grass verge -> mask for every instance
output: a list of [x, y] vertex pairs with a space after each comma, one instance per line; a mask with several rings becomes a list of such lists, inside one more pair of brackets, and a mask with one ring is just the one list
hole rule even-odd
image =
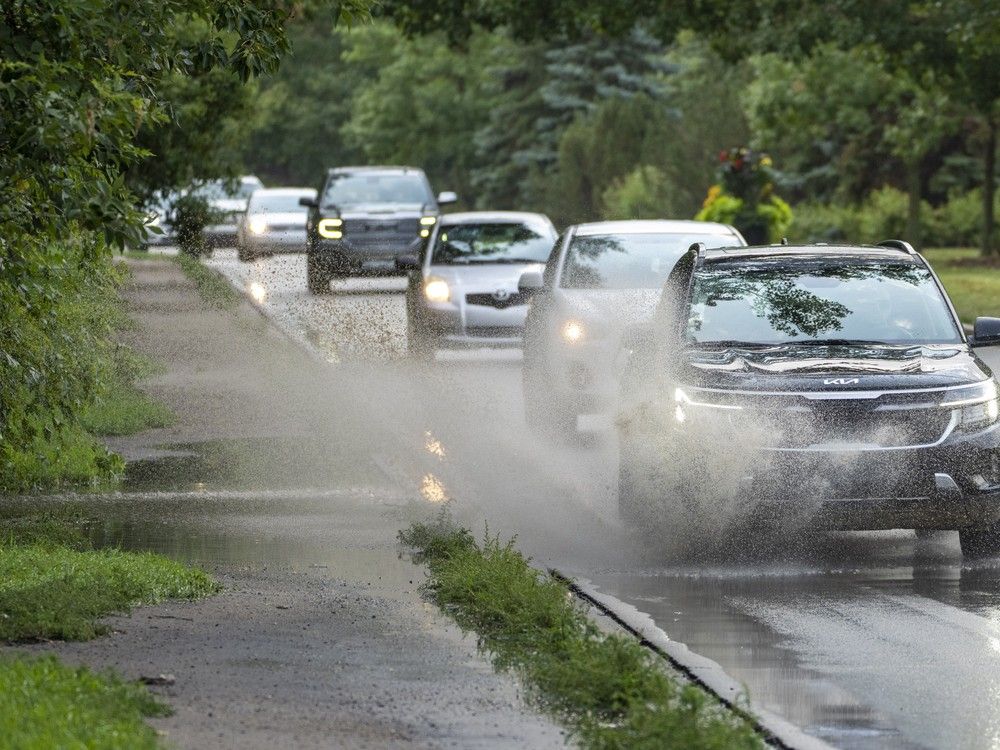
[[96, 674], [85, 668], [74, 668], [62, 664], [52, 657], [15, 657], [0, 654], [0, 733], [5, 747], [30, 749], [57, 748], [88, 748], [92, 750], [124, 750], [158, 747], [156, 732], [143, 722], [144, 717], [167, 715], [170, 710], [155, 700], [143, 686], [124, 682], [110, 674]]
[[217, 584], [204, 572], [155, 554], [111, 549], [91, 550], [80, 530], [64, 519], [51, 516], [4, 519], [0, 522], [0, 641], [14, 642], [47, 639], [89, 639], [105, 630], [96, 620], [109, 614], [129, 611], [134, 605], [154, 603], [169, 598], [192, 599], [209, 595], [217, 590]]
[[184, 253], [180, 253], [175, 257], [182, 270], [197, 286], [204, 301], [210, 305], [219, 309], [234, 309], [240, 300], [240, 296], [225, 279], [213, 270], [204, 265], [194, 256]]
[[170, 410], [138, 389], [137, 383], [158, 372], [160, 368], [148, 359], [123, 346], [117, 346], [113, 356], [113, 362], [97, 398], [81, 415], [81, 425], [90, 433], [101, 436], [115, 436], [130, 435], [149, 428], [170, 426], [174, 420], [174, 416]]
[[953, 302], [961, 320], [965, 323], [972, 323], [977, 316], [1000, 316], [1000, 266], [996, 263], [983, 262], [978, 250], [970, 248], [927, 249], [923, 254], [931, 264], [941, 280]]
[[561, 583], [537, 571], [513, 547], [487, 535], [481, 544], [443, 515], [435, 523], [414, 525], [399, 534], [401, 542], [416, 551], [415, 560], [427, 564], [430, 573], [425, 589], [434, 602], [453, 617], [462, 628], [478, 633], [480, 647], [491, 654], [496, 668], [513, 670], [521, 676], [540, 705], [558, 718], [585, 748], [680, 748], [702, 750], [764, 747], [753, 727], [699, 687], [680, 683], [646, 650], [633, 639], [601, 632]]

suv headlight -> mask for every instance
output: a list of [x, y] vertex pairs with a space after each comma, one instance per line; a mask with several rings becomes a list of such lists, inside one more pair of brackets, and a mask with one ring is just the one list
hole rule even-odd
[[674, 391], [674, 400], [675, 404], [674, 415], [677, 422], [686, 422], [689, 410], [696, 409], [706, 409], [733, 411], [739, 411], [743, 409], [742, 405], [731, 403], [726, 403], [724, 396], [716, 393], [701, 391], [695, 391], [689, 392], [678, 386]]
[[988, 426], [996, 422], [1000, 413], [1000, 405], [996, 381], [992, 378], [970, 387], [955, 390], [947, 395], [941, 406], [958, 410], [959, 414], [958, 427], [965, 429], [971, 429]]
[[317, 225], [317, 230], [320, 235], [327, 239], [341, 239], [343, 236], [343, 221], [339, 218], [324, 218], [319, 221]]

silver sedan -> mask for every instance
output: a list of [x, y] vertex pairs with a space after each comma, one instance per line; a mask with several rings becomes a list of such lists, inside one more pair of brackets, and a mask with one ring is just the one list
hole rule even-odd
[[406, 295], [409, 351], [416, 358], [431, 358], [437, 349], [484, 346], [520, 346], [529, 297], [518, 292], [518, 280], [525, 271], [542, 269], [556, 239], [556, 231], [550, 220], [542, 214], [514, 212], [467, 212], [443, 215], [431, 231], [420, 257], [404, 256], [396, 262], [400, 269], [411, 271]]
[[306, 224], [308, 208], [300, 204], [300, 198], [315, 200], [316, 192], [313, 188], [284, 188], [258, 189], [251, 196], [248, 202], [246, 213], [240, 222], [237, 234], [237, 247], [240, 260], [249, 261], [262, 256], [278, 253], [306, 252]]

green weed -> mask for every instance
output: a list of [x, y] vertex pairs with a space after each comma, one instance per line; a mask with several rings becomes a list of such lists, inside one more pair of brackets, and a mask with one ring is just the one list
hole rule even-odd
[[468, 530], [457, 528], [445, 514], [431, 524], [416, 524], [399, 534], [401, 542], [416, 551], [415, 559], [428, 565], [429, 575], [425, 588], [429, 596], [463, 628], [478, 633], [480, 647], [491, 654], [496, 668], [513, 670], [521, 675], [539, 703], [561, 720], [585, 748], [683, 748], [687, 750], [714, 750], [763, 747], [763, 742], [751, 725], [697, 686], [679, 684], [635, 639], [601, 632], [571, 595], [565, 585], [534, 568], [513, 546], [488, 535], [478, 545]]
[[216, 272], [199, 261], [197, 257], [185, 253], [181, 253], [174, 257], [183, 271], [197, 286], [204, 301], [211, 306], [219, 309], [228, 310], [234, 309], [240, 300], [240, 296], [225, 279]]

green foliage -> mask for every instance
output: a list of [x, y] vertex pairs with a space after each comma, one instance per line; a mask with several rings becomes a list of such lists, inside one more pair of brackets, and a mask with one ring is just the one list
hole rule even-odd
[[177, 198], [172, 207], [172, 220], [178, 244], [182, 254], [193, 257], [198, 257], [209, 253], [211, 249], [208, 244], [204, 232], [205, 228], [214, 222], [216, 216], [212, 208], [202, 196], [192, 193], [188, 193]]
[[430, 576], [425, 586], [432, 599], [464, 628], [477, 632], [481, 647], [492, 654], [496, 667], [515, 670], [525, 679], [537, 700], [567, 725], [584, 748], [763, 748], [761, 739], [747, 723], [695, 686], [678, 684], [651, 655], [632, 638], [605, 634], [588, 618], [583, 608], [568, 596], [567, 586], [535, 569], [513, 546], [487, 534], [479, 545], [467, 530], [456, 528], [444, 514], [431, 524], [416, 524], [400, 534], [401, 542], [416, 549], [417, 559], [427, 564]]
[[94, 402], [81, 414], [80, 421], [82, 427], [93, 435], [130, 435], [149, 428], [167, 426], [173, 423], [173, 416], [169, 409], [146, 395], [136, 387], [136, 383], [152, 374], [156, 369], [153, 364], [124, 346], [117, 346], [114, 351], [108, 376], [102, 381]]
[[144, 717], [168, 715], [169, 709], [154, 699], [144, 686], [124, 682], [110, 674], [96, 674], [83, 667], [71, 667], [60, 664], [54, 657], [17, 657], [6, 654], [0, 657], [0, 733], [6, 746], [23, 750], [43, 750], [49, 748], [85, 747], [91, 750], [137, 750], [159, 748], [156, 732], [143, 721]]
[[612, 183], [604, 192], [602, 198], [604, 219], [651, 219], [666, 218], [683, 215], [677, 195], [676, 186], [664, 171], [654, 166], [644, 165], [636, 168], [625, 176]]

